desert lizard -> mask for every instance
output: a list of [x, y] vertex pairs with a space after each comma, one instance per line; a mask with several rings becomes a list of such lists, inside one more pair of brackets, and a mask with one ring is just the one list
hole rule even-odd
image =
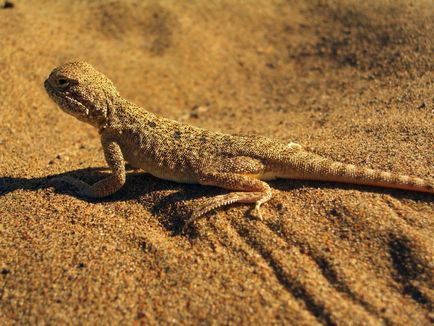
[[98, 129], [106, 160], [112, 172], [110, 176], [92, 185], [71, 177], [61, 178], [76, 187], [80, 195], [91, 197], [104, 197], [113, 194], [123, 186], [126, 180], [125, 163], [129, 164], [162, 179], [185, 183], [194, 183], [219, 187], [234, 191], [213, 197], [195, 209], [186, 224], [190, 223], [199, 217], [216, 208], [233, 203], [255, 203], [255, 214], [261, 218], [260, 206], [272, 197], [271, 187], [264, 181], [281, 178], [341, 182], [410, 190], [429, 193], [434, 193], [434, 182], [415, 177], [390, 173], [338, 162], [323, 157], [305, 150], [300, 145], [293, 143], [287, 144], [259, 136], [237, 136], [214, 132], [157, 116], [121, 97], [112, 82], [89, 64], [84, 62], [74, 62], [65, 64], [54, 69], [44, 83], [46, 91], [62, 110], [80, 120], [90, 124]]

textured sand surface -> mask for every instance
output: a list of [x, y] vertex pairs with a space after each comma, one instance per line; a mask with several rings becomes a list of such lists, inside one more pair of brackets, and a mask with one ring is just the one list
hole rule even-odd
[[45, 93], [42, 83], [53, 67], [72, 60], [87, 60], [114, 81], [123, 96], [157, 114], [218, 131], [269, 136], [280, 140], [297, 142], [320, 154], [344, 162], [428, 178], [434, 178], [434, 71], [433, 67], [434, 9], [432, 1], [360, 1], [352, 0], [304, 1], [56, 1], [16, 0], [12, 8], [0, 8], [0, 324], [154, 324], [158, 323], [348, 325], [428, 325], [434, 322], [434, 213], [433, 195], [329, 183], [280, 180], [270, 183], [275, 190], [273, 199], [263, 207], [264, 222], [251, 219], [248, 205], [236, 205], [219, 210], [198, 221], [186, 236], [178, 233], [188, 212], [182, 203], [221, 193], [220, 189], [167, 182], [133, 171], [128, 175], [126, 187], [106, 200], [88, 201], [76, 197], [68, 186], [50, 186], [48, 177], [65, 174], [93, 183], [107, 173], [96, 130], [61, 112]]

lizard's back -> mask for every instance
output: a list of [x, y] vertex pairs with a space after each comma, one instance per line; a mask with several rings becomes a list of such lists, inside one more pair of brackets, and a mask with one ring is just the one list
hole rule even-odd
[[240, 157], [245, 156], [269, 163], [290, 153], [287, 145], [265, 137], [257, 136], [238, 136], [211, 131], [172, 120], [158, 117], [131, 103], [127, 103], [116, 115], [109, 124], [105, 132], [111, 132], [120, 144], [126, 160], [132, 165], [161, 178], [183, 182], [196, 182], [197, 169], [204, 169], [208, 166], [219, 169], [219, 164], [224, 164], [226, 158]]

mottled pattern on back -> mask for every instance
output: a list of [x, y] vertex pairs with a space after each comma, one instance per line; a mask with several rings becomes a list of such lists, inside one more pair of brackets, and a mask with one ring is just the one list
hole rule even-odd
[[[109, 132], [115, 136], [125, 149], [123, 151], [126, 156], [135, 159], [129, 160], [132, 165], [147, 170], [152, 169], [151, 165], [157, 162], [157, 166], [169, 169], [175, 169], [180, 173], [192, 174], [195, 169], [207, 167], [219, 168], [224, 162], [221, 158], [230, 158], [242, 156], [248, 156], [260, 160], [272, 161], [288, 155], [293, 150], [286, 145], [265, 137], [257, 136], [237, 136], [215, 132], [200, 128], [180, 123], [176, 121], [158, 117], [131, 103], [124, 103], [120, 109], [116, 109], [116, 115], [107, 124], [103, 132]], [[129, 110], [123, 110], [126, 105]], [[130, 152], [128, 148], [134, 148]]]

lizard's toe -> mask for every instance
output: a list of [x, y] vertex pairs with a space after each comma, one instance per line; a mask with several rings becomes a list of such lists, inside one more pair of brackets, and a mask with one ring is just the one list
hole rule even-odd
[[259, 203], [256, 203], [254, 210], [253, 209], [252, 215], [256, 218], [261, 221], [263, 221], [263, 217], [260, 210], [260, 207], [262, 203], [258, 202]]
[[89, 190], [90, 186], [86, 183], [78, 179], [72, 177], [66, 176], [62, 176], [58, 177], [55, 177], [49, 180], [50, 183], [54, 185], [66, 184], [74, 187], [74, 193], [81, 197], [89, 197]]

